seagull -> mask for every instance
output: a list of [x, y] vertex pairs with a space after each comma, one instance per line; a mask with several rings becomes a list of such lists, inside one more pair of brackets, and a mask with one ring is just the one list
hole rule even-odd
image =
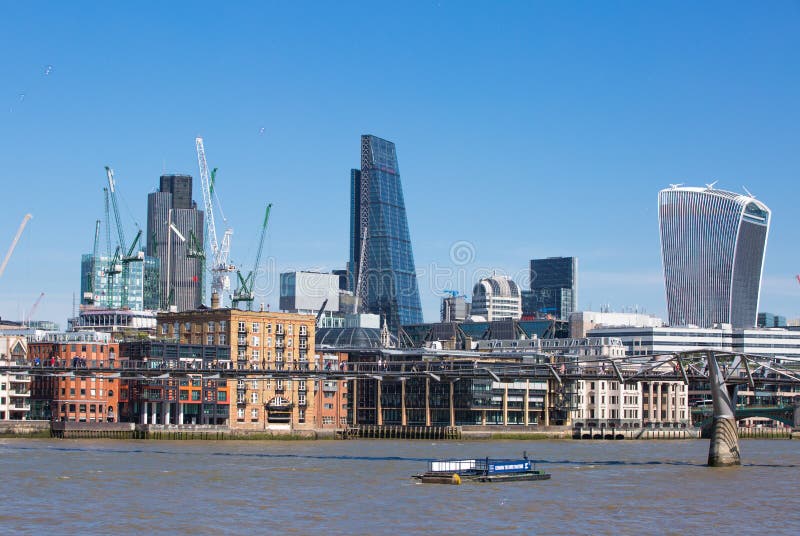
[[709, 184], [706, 184], [707, 189], [712, 190], [718, 181], [719, 180], [716, 180]]

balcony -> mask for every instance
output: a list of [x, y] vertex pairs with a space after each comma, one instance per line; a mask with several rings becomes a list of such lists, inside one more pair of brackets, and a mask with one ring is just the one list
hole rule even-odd
[[338, 382], [332, 381], [324, 381], [322, 384], [322, 388], [323, 392], [337, 392], [338, 390]]

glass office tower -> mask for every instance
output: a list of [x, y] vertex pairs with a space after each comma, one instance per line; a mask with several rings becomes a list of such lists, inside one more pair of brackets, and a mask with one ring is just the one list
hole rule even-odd
[[577, 310], [577, 299], [578, 259], [574, 257], [552, 257], [543, 259], [534, 259], [530, 261], [530, 292], [526, 292], [523, 298], [523, 314], [544, 318], [550, 316], [556, 319], [568, 320], [570, 313]]
[[719, 323], [731, 324], [735, 328], [748, 328], [756, 325], [762, 271], [771, 214], [769, 209], [751, 196], [708, 188], [675, 186], [659, 192], [659, 220], [669, 322], [672, 326], [687, 325], [710, 327]]
[[[351, 230], [349, 272], [350, 288], [357, 293], [360, 299], [359, 312], [381, 314], [392, 331], [402, 325], [423, 323], [418, 286], [395, 147], [393, 143], [371, 135], [364, 135], [361, 139], [361, 170], [351, 170]], [[358, 272], [363, 266], [363, 274]], [[361, 259], [362, 250], [365, 258]]]

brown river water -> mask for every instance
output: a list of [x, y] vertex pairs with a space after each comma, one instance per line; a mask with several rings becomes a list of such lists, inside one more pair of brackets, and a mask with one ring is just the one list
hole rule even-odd
[[[368, 440], [344, 441], [149, 441], [1, 439], [0, 448], [0, 534], [312, 534], [318, 531], [334, 534], [800, 534], [800, 442], [784, 440], [742, 440], [743, 467], [716, 469], [705, 467], [708, 441], [483, 441], [449, 442]], [[429, 458], [520, 457], [523, 451], [553, 478], [549, 481], [490, 484], [467, 483], [457, 486], [414, 483], [410, 475], [424, 471]]]

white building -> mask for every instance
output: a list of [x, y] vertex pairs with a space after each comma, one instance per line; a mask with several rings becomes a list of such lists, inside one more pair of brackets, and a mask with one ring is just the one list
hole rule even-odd
[[306, 271], [280, 273], [280, 309], [286, 312], [316, 315], [325, 302], [325, 311], [340, 312], [340, 291], [339, 282], [340, 278], [338, 274]]
[[592, 337], [588, 338], [550, 339], [535, 338], [531, 339], [493, 340], [480, 340], [474, 342], [475, 349], [482, 352], [531, 353], [553, 355], [566, 355], [584, 357], [592, 356], [613, 358], [624, 357], [626, 349], [622, 342], [619, 338], [607, 337]]
[[473, 294], [470, 314], [475, 317], [480, 317], [489, 322], [500, 320], [519, 320], [522, 315], [521, 293], [517, 284], [507, 276], [495, 276], [482, 279], [473, 287]]
[[[30, 391], [31, 377], [27, 374], [10, 372], [0, 372], [0, 420], [26, 420], [30, 412]], [[0, 365], [9, 365], [25, 361], [27, 356], [27, 341], [24, 336], [3, 334], [0, 338]]]
[[575, 338], [586, 337], [589, 330], [604, 327], [663, 327], [665, 323], [663, 319], [650, 315], [637, 313], [605, 312], [588, 311], [570, 313], [569, 321], [570, 336]]
[[751, 329], [734, 329], [724, 324], [714, 328], [676, 327], [623, 328], [597, 328], [588, 331], [589, 337], [616, 337], [622, 340], [628, 356], [649, 355], [664, 353], [711, 350], [754, 354], [772, 358], [800, 358], [800, 332], [781, 328]]

